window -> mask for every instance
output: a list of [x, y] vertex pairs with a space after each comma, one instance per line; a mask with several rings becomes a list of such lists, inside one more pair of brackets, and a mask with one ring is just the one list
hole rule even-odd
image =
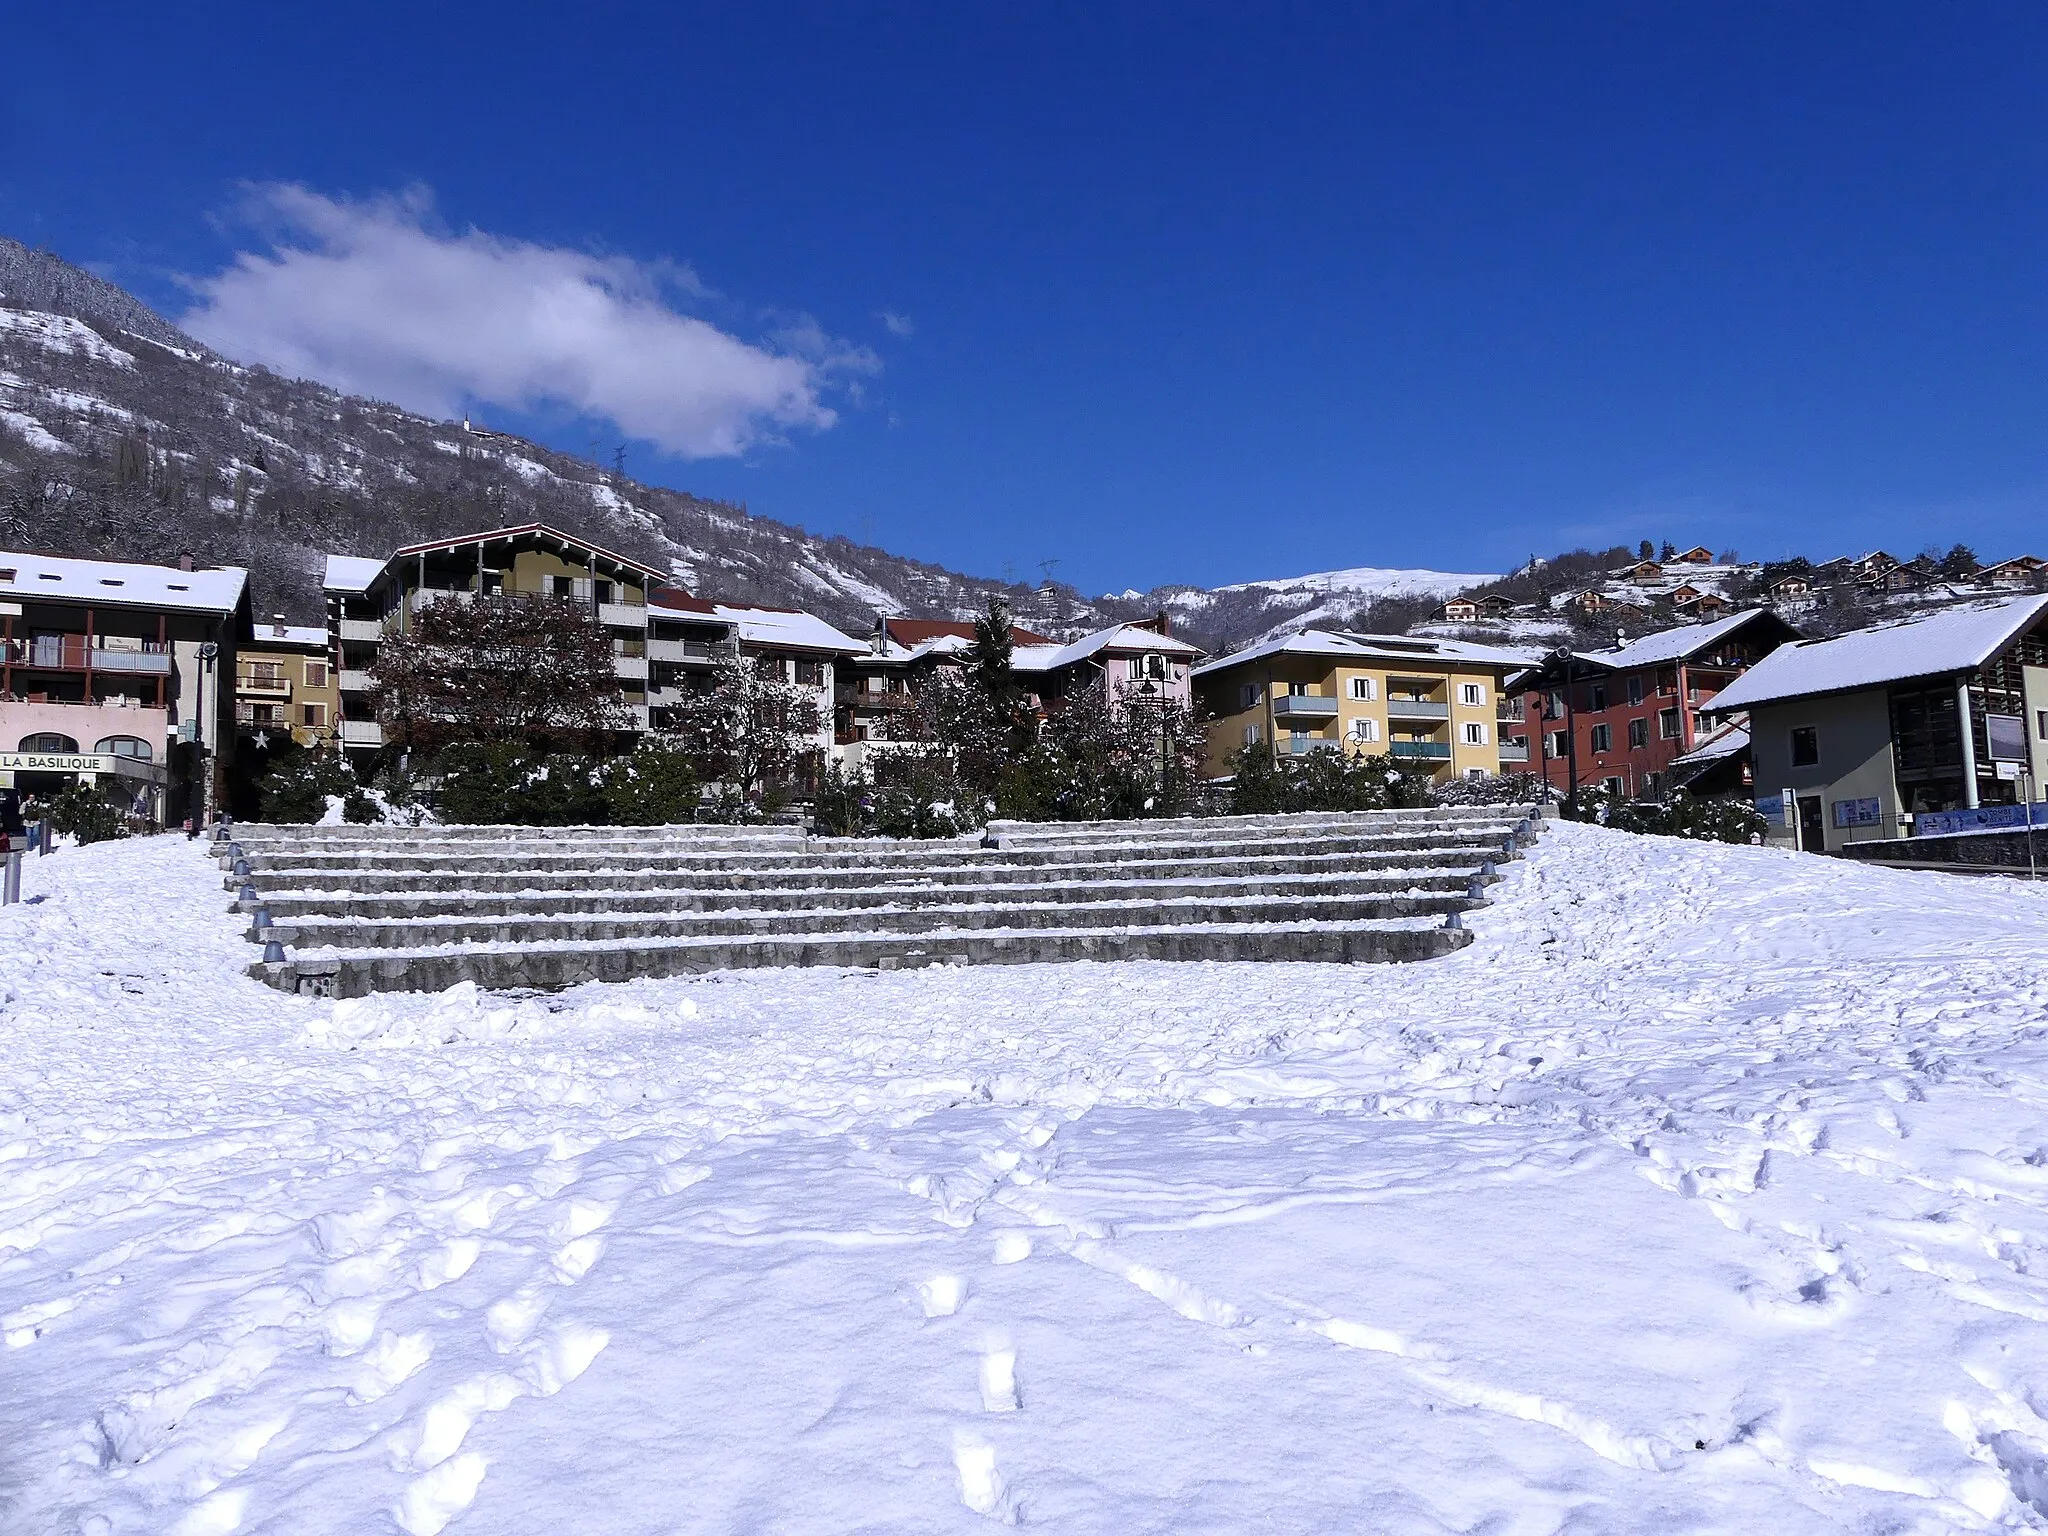
[[326, 687], [328, 680], [328, 666], [326, 662], [307, 661], [305, 665], [305, 682], [308, 687], [319, 688]]
[[258, 725], [271, 725], [276, 723], [276, 705], [264, 703], [251, 706], [250, 723]]
[[302, 726], [311, 729], [323, 729], [326, 724], [326, 706], [322, 704], [310, 703], [302, 705]]
[[1812, 726], [1794, 727], [1790, 733], [1790, 757], [1793, 766], [1816, 766], [1819, 760], [1817, 728]]
[[1257, 684], [1247, 683], [1240, 686], [1239, 693], [1240, 709], [1249, 709], [1259, 704], [1261, 696], [1261, 689]]
[[1633, 718], [1628, 723], [1628, 740], [1631, 750], [1646, 747], [1648, 742], [1648, 720], [1643, 718]]
[[121, 735], [102, 739], [95, 744], [94, 752], [146, 762], [151, 760], [151, 750], [147, 742], [134, 736]]
[[1642, 678], [1639, 674], [1632, 675], [1627, 679], [1626, 690], [1628, 703], [1632, 706], [1640, 705], [1644, 698], [1644, 686]]
[[1563, 759], [1569, 754], [1565, 731], [1552, 731], [1545, 736], [1547, 754], [1553, 759]]
[[1165, 657], [1157, 655], [1144, 655], [1127, 658], [1128, 677], [1133, 680], [1151, 679], [1162, 680], [1166, 677]]
[[1591, 727], [1590, 738], [1591, 750], [1596, 753], [1602, 753], [1612, 750], [1612, 735], [1611, 724], [1601, 723]]
[[1470, 780], [1483, 781], [1486, 776], [1483, 768], [1474, 767], [1465, 769], [1465, 777]]
[[1462, 740], [1467, 745], [1480, 746], [1486, 744], [1488, 739], [1487, 725], [1479, 722], [1467, 722], [1462, 725]]
[[246, 686], [258, 688], [275, 688], [283, 685], [283, 663], [271, 661], [251, 661], [246, 664]]
[[1377, 696], [1377, 687], [1374, 679], [1358, 675], [1350, 680], [1349, 690], [1351, 699], [1359, 701], [1373, 701]]
[[1564, 713], [1564, 701], [1561, 693], [1553, 690], [1548, 693], [1546, 697], [1544, 713], [1547, 718], [1555, 719], [1561, 717]]
[[824, 682], [824, 665], [821, 661], [813, 659], [797, 659], [792, 664], [794, 682], [801, 685], [822, 686]]
[[1244, 727], [1243, 734], [1243, 744], [1248, 747], [1258, 745], [1262, 739], [1261, 727], [1257, 724], [1249, 724]]
[[1290, 682], [1287, 687], [1287, 694], [1291, 698], [1311, 697], [1311, 685], [1306, 682]]
[[2048, 709], [2037, 710], [2036, 735], [2037, 739], [2048, 743]]
[[1472, 706], [1483, 706], [1486, 702], [1486, 691], [1483, 685], [1468, 683], [1459, 686], [1459, 696], [1461, 704]]
[[1592, 684], [1589, 689], [1589, 700], [1588, 707], [1590, 711], [1595, 712], [1604, 711], [1608, 705], [1608, 696], [1605, 684]]
[[1625, 784], [1623, 778], [1616, 776], [1611, 776], [1603, 779], [1603, 788], [1608, 794], [1618, 797], [1625, 793]]
[[38, 732], [21, 738], [18, 747], [20, 752], [45, 754], [66, 753], [75, 753], [79, 750], [76, 740], [55, 732]]
[[1667, 708], [1660, 711], [1658, 715], [1659, 739], [1669, 740], [1677, 739], [1681, 734], [1680, 711], [1676, 708]]
[[1350, 739], [1355, 743], [1364, 744], [1376, 742], [1379, 738], [1379, 728], [1377, 722], [1368, 718], [1358, 718], [1350, 722], [1349, 731]]

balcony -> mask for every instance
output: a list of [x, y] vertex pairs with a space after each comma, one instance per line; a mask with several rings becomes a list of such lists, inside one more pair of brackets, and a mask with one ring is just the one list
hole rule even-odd
[[1337, 750], [1341, 743], [1331, 738], [1304, 736], [1292, 736], [1279, 741], [1275, 744], [1283, 754], [1301, 755], [1320, 750]]
[[1386, 712], [1391, 719], [1403, 719], [1449, 720], [1450, 715], [1449, 704], [1422, 699], [1394, 697], [1390, 696], [1386, 702]]
[[648, 608], [643, 604], [618, 603], [606, 602], [597, 604], [597, 617], [600, 623], [606, 626], [645, 630], [648, 619]]
[[237, 676], [235, 683], [235, 692], [239, 695], [268, 699], [288, 700], [292, 692], [292, 683], [281, 674], [246, 673]]
[[375, 721], [345, 719], [338, 722], [338, 739], [344, 748], [377, 748], [384, 745], [385, 737], [381, 724]]
[[345, 693], [353, 692], [358, 693], [368, 692], [372, 684], [372, 674], [366, 670], [342, 669], [337, 673], [339, 689]]
[[354, 642], [378, 643], [386, 636], [382, 620], [344, 618], [338, 621], [338, 632], [340, 640]]
[[650, 638], [646, 643], [646, 652], [649, 659], [663, 662], [708, 664], [737, 656], [737, 647], [734, 642]]
[[1499, 744], [1498, 751], [1499, 760], [1503, 763], [1527, 763], [1530, 754], [1528, 745], [1504, 741]]
[[1389, 744], [1389, 752], [1393, 757], [1432, 761], [1449, 761], [1453, 751], [1448, 743], [1419, 740], [1395, 740]]
[[648, 677], [648, 658], [643, 656], [619, 655], [615, 654], [612, 659], [615, 676], [625, 680], [634, 680], [644, 682]]
[[156, 650], [125, 651], [87, 645], [85, 635], [65, 635], [16, 640], [2, 643], [7, 665], [53, 671], [87, 671], [162, 676], [170, 675], [172, 658], [168, 652]]
[[1313, 718], [1323, 720], [1335, 719], [1339, 713], [1340, 701], [1335, 697], [1316, 695], [1275, 693], [1272, 709], [1277, 717]]

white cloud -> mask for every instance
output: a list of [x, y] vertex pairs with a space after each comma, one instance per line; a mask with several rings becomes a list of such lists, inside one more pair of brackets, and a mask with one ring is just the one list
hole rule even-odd
[[473, 401], [520, 409], [561, 408], [610, 420], [626, 434], [685, 457], [730, 456], [795, 429], [824, 430], [837, 420], [824, 395], [848, 374], [875, 371], [874, 354], [835, 342], [806, 316], [760, 344], [744, 340], [676, 307], [676, 299], [705, 296], [693, 273], [672, 263], [644, 263], [439, 226], [426, 189], [362, 201], [333, 198], [293, 184], [255, 188], [248, 212], [271, 232], [262, 251], [239, 253], [227, 271], [192, 283], [199, 303], [179, 321], [185, 330], [231, 357], [444, 417], [457, 414]]
[[879, 317], [887, 330], [893, 335], [900, 337], [907, 337], [913, 335], [916, 327], [909, 316], [897, 312], [884, 310]]

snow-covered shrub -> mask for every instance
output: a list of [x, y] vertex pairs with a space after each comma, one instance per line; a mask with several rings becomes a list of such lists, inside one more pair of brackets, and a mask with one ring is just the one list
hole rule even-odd
[[118, 839], [127, 836], [127, 828], [121, 814], [96, 787], [74, 783], [52, 797], [42, 809], [58, 832], [72, 836], [81, 845]]
[[688, 755], [673, 746], [652, 739], [643, 741], [632, 753], [613, 758], [598, 766], [597, 776], [608, 811], [607, 819], [616, 825], [647, 826], [695, 821], [701, 796], [698, 774]]
[[[351, 796], [368, 806], [354, 773], [341, 753], [311, 751], [294, 746], [287, 750], [281, 746], [273, 749], [270, 769], [258, 783], [259, 817], [264, 822], [298, 824], [319, 822], [326, 810], [330, 796], [343, 798], [345, 807]], [[364, 820], [375, 820], [373, 810]]]
[[1332, 749], [1279, 760], [1268, 746], [1261, 744], [1242, 748], [1234, 757], [1229, 801], [1233, 814], [1267, 814], [1312, 811], [1352, 811], [1419, 807], [1431, 803], [1431, 785], [1428, 776], [1406, 769], [1388, 755], [1360, 755]]
[[543, 756], [518, 747], [466, 744], [445, 749], [434, 762], [440, 778], [438, 807], [445, 821], [468, 824], [584, 825], [609, 821], [609, 807], [593, 762], [566, 754]]
[[1658, 801], [1604, 800], [1593, 803], [1598, 815], [1608, 826], [1624, 831], [1737, 844], [1748, 843], [1766, 833], [1768, 823], [1749, 801], [1696, 798], [1682, 789], [1674, 789]]
[[1431, 798], [1436, 805], [1493, 805], [1534, 804], [1552, 796], [1554, 792], [1540, 775], [1523, 772], [1487, 776], [1479, 778], [1454, 778], [1434, 787]]
[[877, 786], [864, 771], [848, 776], [835, 764], [829, 765], [812, 807], [814, 828], [820, 835], [851, 837], [939, 838], [956, 836], [984, 823], [987, 805], [970, 797], [940, 798], [932, 786], [913, 775], [908, 783]]

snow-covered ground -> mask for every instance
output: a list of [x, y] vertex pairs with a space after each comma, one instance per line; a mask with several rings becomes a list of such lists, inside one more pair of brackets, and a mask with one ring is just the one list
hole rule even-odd
[[736, 974], [515, 999], [461, 994], [318, 1004], [256, 987], [212, 864], [178, 838], [99, 847], [28, 862], [28, 903], [0, 914], [0, 1528], [10, 1533], [971, 1532], [990, 1520], [1098, 1532], [1948, 1532], [2048, 1527], [2048, 890], [1559, 827], [1471, 922], [1479, 941], [1451, 959], [1407, 967], [1145, 965]]

